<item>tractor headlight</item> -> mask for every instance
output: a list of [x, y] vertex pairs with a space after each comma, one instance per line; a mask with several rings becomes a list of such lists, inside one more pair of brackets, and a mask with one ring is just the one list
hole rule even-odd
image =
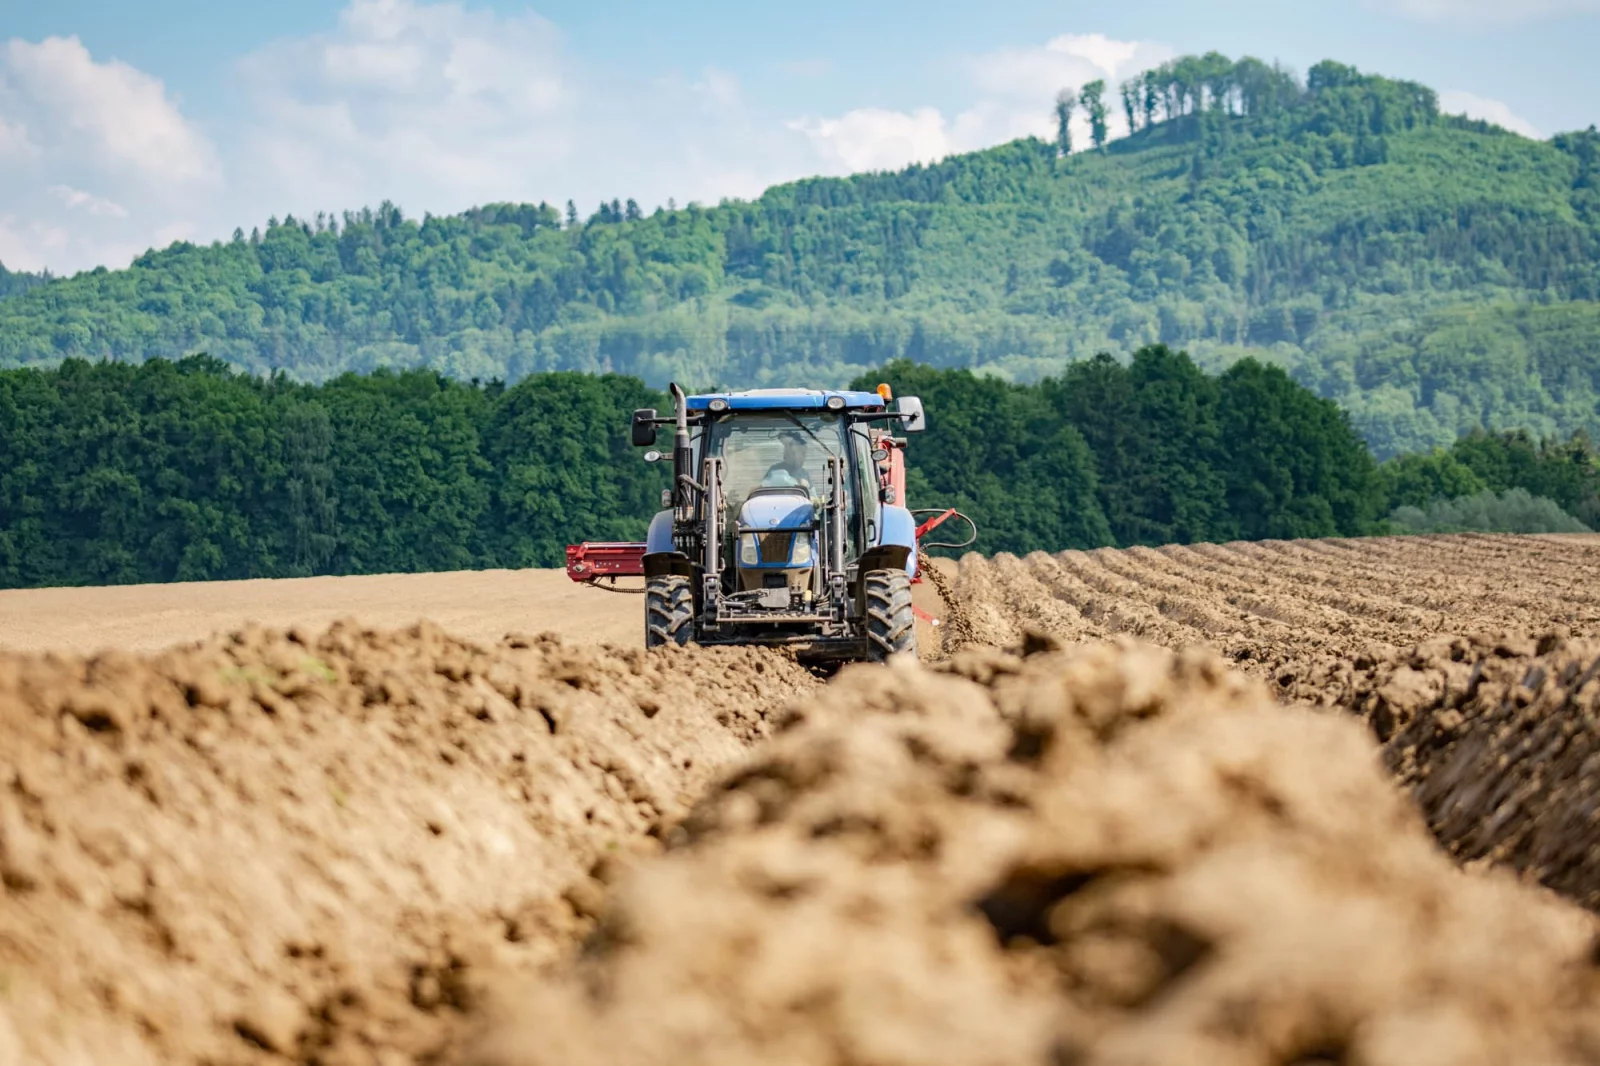
[[811, 538], [809, 534], [801, 533], [796, 536], [790, 563], [795, 566], [803, 566], [810, 565], [813, 559]]
[[721, 413], [727, 411], [729, 407], [728, 401], [724, 398], [718, 397], [709, 401], [708, 408], [712, 413]]
[[841, 396], [831, 396], [825, 401], [825, 405], [828, 410], [836, 412], [841, 411], [846, 407], [846, 400]]
[[756, 534], [751, 533], [740, 534], [739, 541], [739, 560], [741, 565], [754, 566], [760, 561], [759, 557]]

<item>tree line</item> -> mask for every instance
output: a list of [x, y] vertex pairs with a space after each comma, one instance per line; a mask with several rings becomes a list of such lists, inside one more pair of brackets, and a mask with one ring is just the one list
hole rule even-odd
[[[1299, 133], [1314, 128], [1323, 134], [1341, 130], [1357, 137], [1376, 136], [1433, 123], [1439, 116], [1437, 93], [1418, 83], [1366, 75], [1353, 67], [1327, 59], [1311, 68], [1304, 85], [1285, 67], [1247, 56], [1236, 61], [1217, 52], [1179, 57], [1123, 81], [1117, 89], [1129, 133], [1188, 118], [1191, 129], [1204, 130], [1204, 119], [1269, 119], [1299, 111]], [[1092, 147], [1103, 151], [1109, 138], [1108, 85], [1098, 78], [1075, 90], [1065, 89], [1056, 96], [1055, 109], [1057, 154], [1064, 157], [1073, 151], [1069, 124], [1080, 106], [1089, 124]]]
[[1577, 521], [1600, 527], [1600, 457], [1585, 434], [1542, 440], [1525, 431], [1472, 432], [1449, 447], [1377, 462], [1342, 410], [1296, 383], [1280, 368], [1246, 359], [1213, 376], [1184, 354], [1157, 344], [1137, 351], [1127, 364], [1103, 353], [1033, 385], [1017, 385], [963, 370], [942, 371], [902, 361], [856, 380], [856, 388], [887, 379], [898, 391], [920, 395], [930, 413], [930, 431], [912, 441], [907, 497], [960, 508], [980, 519], [980, 550], [1021, 552], [1040, 549], [1369, 535], [1406, 531], [1391, 519], [1401, 509], [1518, 488]]
[[[463, 382], [426, 370], [341, 375], [320, 385], [239, 373], [211, 356], [132, 364], [68, 360], [55, 368], [0, 372], [0, 588], [561, 565], [569, 541], [638, 539], [657, 507], [664, 474], [628, 445], [626, 425], [633, 408], [668, 406], [665, 396], [630, 376], [554, 372], [531, 375], [516, 384]], [[1524, 489], [1593, 524], [1600, 516], [1600, 470], [1586, 438], [1544, 442], [1520, 433], [1468, 436], [1451, 448], [1377, 464], [1342, 412], [1273, 367], [1247, 360], [1213, 376], [1180, 352], [1152, 345], [1124, 364], [1104, 355], [1033, 385], [899, 361], [861, 378], [925, 398], [931, 430], [911, 440], [909, 496], [913, 506], [956, 505], [978, 520], [981, 551], [1016, 551], [1243, 538], [1356, 535], [1383, 531], [1390, 510], [1489, 490]]]
[[0, 586], [103, 584], [557, 565], [569, 536], [617, 540], [638, 534], [658, 503], [661, 472], [642, 462], [626, 440], [626, 411], [660, 403], [659, 395], [631, 377], [557, 373], [533, 376], [515, 386], [463, 383], [426, 370], [343, 375], [320, 386], [240, 374], [206, 355], [176, 361], [153, 360], [137, 365], [69, 360], [56, 369], [0, 371]]

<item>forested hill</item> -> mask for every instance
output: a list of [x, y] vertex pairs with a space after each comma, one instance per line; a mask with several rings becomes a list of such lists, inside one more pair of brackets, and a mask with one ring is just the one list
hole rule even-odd
[[1303, 82], [1259, 62], [1211, 56], [1179, 60], [1082, 102], [1103, 131], [1104, 107], [1125, 109], [1136, 132], [1110, 144], [1061, 146], [1030, 139], [900, 172], [803, 181], [771, 189], [758, 200], [643, 214], [630, 202], [611, 201], [586, 220], [545, 205], [488, 205], [457, 216], [409, 220], [392, 204], [335, 218], [287, 219], [209, 247], [182, 243], [141, 256], [128, 270], [88, 272], [0, 299], [0, 365], [49, 364], [70, 356], [131, 360], [204, 351], [253, 372], [281, 369], [311, 381], [378, 366], [427, 366], [464, 378], [514, 380], [548, 369], [616, 370], [659, 385], [672, 375], [702, 385], [841, 384], [863, 369], [902, 356], [937, 367], [987, 367], [1020, 382], [1060, 373], [1069, 360], [1161, 342], [1183, 346], [1213, 369], [1250, 354], [1279, 364], [1320, 395], [1339, 401], [1380, 456], [1449, 444], [1474, 426], [1527, 428], [1540, 435], [1600, 428], [1600, 135], [1592, 130], [1539, 142], [1440, 113], [1432, 90], [1323, 62]]

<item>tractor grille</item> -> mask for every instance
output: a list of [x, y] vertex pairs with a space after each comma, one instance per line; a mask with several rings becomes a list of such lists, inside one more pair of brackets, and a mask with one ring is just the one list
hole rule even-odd
[[794, 532], [771, 532], [757, 535], [760, 558], [763, 563], [786, 563], [791, 555], [794, 536]]

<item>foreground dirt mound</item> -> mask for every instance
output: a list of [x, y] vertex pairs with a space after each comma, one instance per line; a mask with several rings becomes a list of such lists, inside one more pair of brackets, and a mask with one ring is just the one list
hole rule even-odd
[[1556, 631], [1537, 638], [1514, 635], [1434, 638], [1405, 653], [1346, 661], [1314, 661], [1297, 670], [1285, 668], [1278, 684], [1292, 696], [1363, 714], [1383, 744], [1385, 763], [1410, 790], [1436, 836], [1462, 861], [1486, 860], [1512, 867], [1595, 910], [1600, 906], [1600, 642], [1576, 640]]
[[1591, 916], [1504, 876], [1462, 873], [1436, 847], [1413, 809], [1389, 781], [1360, 721], [1279, 706], [1266, 690], [1207, 654], [1110, 644], [1063, 652], [1038, 642], [1027, 658], [973, 648], [942, 669], [851, 670], [801, 707], [747, 765], [717, 786], [673, 835], [674, 848], [623, 876], [583, 957], [558, 979], [500, 992], [497, 1018], [472, 1055], [483, 1066], [571, 1063], [1088, 1063], [1391, 1064], [1600, 1061], [1600, 1000]]
[[143, 659], [111, 654], [93, 658], [0, 656], [0, 1063], [359, 1062], [434, 1060], [449, 1046], [484, 968], [539, 966], [586, 928], [597, 858], [628, 852], [681, 817], [706, 782], [767, 731], [760, 712], [815, 684], [792, 661], [751, 650], [661, 654], [565, 646], [557, 637], [517, 638], [490, 650], [456, 640], [429, 626], [387, 635], [339, 625], [319, 637], [248, 630], [229, 640]]

